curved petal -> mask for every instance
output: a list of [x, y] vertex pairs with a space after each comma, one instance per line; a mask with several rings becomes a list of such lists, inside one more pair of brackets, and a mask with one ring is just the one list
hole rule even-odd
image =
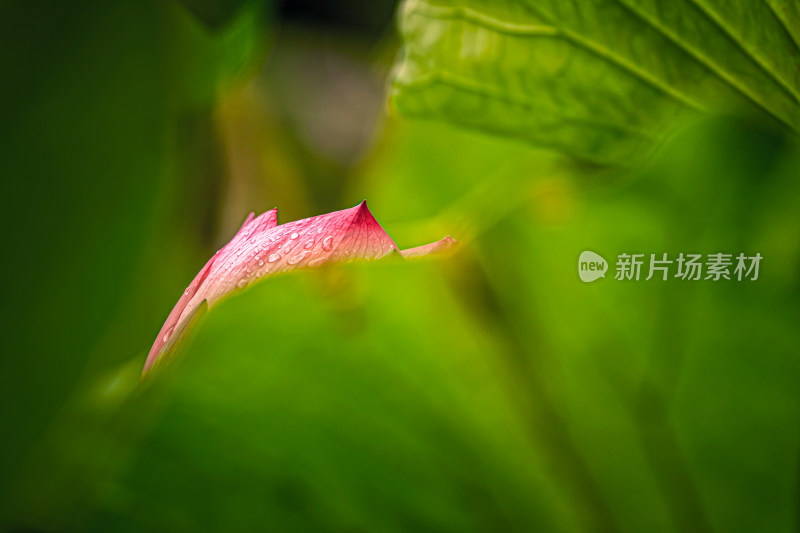
[[277, 208], [274, 208], [263, 213], [254, 219], [252, 217], [252, 211], [246, 222], [236, 235], [241, 234], [246, 238], [253, 233], [258, 233], [278, 226], [277, 215]]
[[277, 226], [277, 209], [273, 208], [256, 217], [252, 211], [245, 220], [240, 228], [231, 240], [211, 257], [189, 285], [181, 296], [162, 327], [148, 355], [145, 365], [145, 371], [150, 368], [167, 343], [174, 334], [176, 328], [188, 314], [192, 314], [200, 301], [196, 297], [217, 259], [226, 255], [226, 250], [238, 246], [254, 233], [271, 229]]
[[454, 246], [458, 241], [447, 235], [446, 237], [436, 242], [400, 251], [400, 254], [405, 258], [413, 258], [442, 252], [448, 250]]
[[145, 366], [145, 372], [153, 365], [174, 333], [201, 302], [206, 301], [209, 307], [225, 295], [252, 282], [260, 277], [301, 268], [314, 268], [330, 261], [346, 261], [356, 259], [377, 259], [398, 250], [396, 244], [375, 219], [364, 201], [354, 207], [277, 226], [277, 210], [271, 210], [254, 219], [251, 214], [231, 241], [212, 257], [182, 296], [169, 316], [150, 351]]
[[208, 299], [210, 305], [220, 298], [237, 288], [241, 288], [264, 275], [288, 271], [299, 268], [316, 267], [328, 261], [345, 261], [353, 259], [376, 259], [392, 252], [398, 247], [369, 212], [365, 201], [355, 207], [284, 224], [253, 235], [250, 239], [230, 243], [211, 271], [203, 292], [195, 296], [196, 300]]
[[[150, 350], [145, 364], [144, 371], [149, 370], [172, 336], [179, 321], [190, 302], [197, 293], [204, 281], [207, 277], [212, 265], [217, 258], [220, 252], [217, 252], [205, 265], [185, 290], [172, 310], [158, 334], [155, 341]], [[194, 308], [192, 307], [189, 312]]]
[[[148, 355], [143, 372], [150, 370], [156, 361], [175, 344], [177, 338], [200, 307], [210, 307], [218, 300], [236, 289], [241, 288], [261, 277], [301, 268], [313, 268], [332, 261], [347, 261], [357, 259], [371, 260], [380, 258], [399, 250], [392, 239], [375, 219], [364, 201], [352, 208], [279, 225], [277, 221], [277, 210], [273, 209], [256, 217], [251, 213], [233, 238], [214, 255], [201, 270], [178, 301], [163, 326]], [[405, 258], [418, 257], [450, 249], [457, 241], [448, 236], [439, 241], [399, 252]]]

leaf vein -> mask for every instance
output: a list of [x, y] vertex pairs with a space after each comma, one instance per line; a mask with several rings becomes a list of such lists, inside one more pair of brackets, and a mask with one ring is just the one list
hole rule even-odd
[[[673, 87], [615, 53], [608, 48], [566, 29], [553, 26], [509, 25], [503, 21], [472, 9], [460, 7], [453, 7], [435, 6], [425, 2], [419, 3], [414, 2], [411, 12], [439, 20], [460, 19], [480, 26], [490, 30], [502, 27], [509, 33], [514, 28], [514, 35], [534, 35], [533, 28], [537, 29], [535, 35], [549, 36], [557, 38], [561, 37], [608, 61], [686, 106], [696, 110], [707, 111], [704, 106], [690, 98]], [[537, 11], [538, 15], [545, 19], [549, 18]]]
[[727, 73], [718, 65], [708, 57], [693, 47], [688, 45], [679, 39], [675, 34], [652, 17], [631, 5], [625, 0], [615, 0], [621, 5], [659, 32], [698, 61], [725, 82], [732, 88], [749, 99], [749, 100], [781, 122], [793, 129], [798, 129], [794, 124], [773, 110], [747, 87], [741, 84], [739, 80]]
[[445, 6], [435, 5], [424, 2], [415, 4], [411, 11], [424, 16], [441, 20], [462, 20], [501, 33], [518, 36], [557, 36], [561, 31], [553, 26], [529, 24], [520, 24], [512, 23], [490, 16], [475, 9], [464, 6]]
[[[506, 94], [492, 89], [485, 85], [475, 81], [466, 79], [441, 68], [436, 68], [422, 81], [411, 83], [395, 82], [395, 86], [414, 91], [422, 90], [436, 83], [452, 87], [456, 89], [516, 105], [532, 110], [536, 110], [540, 115], [543, 111], [530, 101], [519, 98], [515, 98]], [[602, 121], [585, 117], [561, 114], [560, 118], [568, 122], [607, 129], [620, 131], [650, 141], [654, 140], [653, 134], [643, 129], [637, 128], [622, 123]]]
[[767, 63], [752, 50], [741, 37], [734, 32], [734, 31], [718, 13], [710, 8], [706, 3], [700, 0], [688, 0], [706, 15], [705, 16], [724, 32], [729, 38], [765, 72], [771, 77], [791, 96], [800, 103], [800, 93], [794, 88]]
[[799, 51], [800, 51], [800, 36], [791, 30], [786, 20], [781, 15], [778, 10], [773, 4], [772, 0], [762, 0], [769, 8], [772, 12], [775, 17], [779, 22], [790, 37]]

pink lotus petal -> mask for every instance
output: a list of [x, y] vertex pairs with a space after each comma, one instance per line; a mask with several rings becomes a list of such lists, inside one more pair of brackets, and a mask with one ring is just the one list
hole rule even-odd
[[400, 251], [400, 254], [405, 258], [413, 258], [442, 252], [448, 250], [454, 246], [458, 241], [447, 235], [446, 237], [436, 242], [421, 246]]
[[[257, 233], [278, 226], [277, 217], [277, 207], [263, 213], [254, 219], [252, 219], [253, 214], [252, 212], [245, 223], [237, 234], [242, 234], [246, 237], [253, 233]], [[252, 224], [247, 222], [252, 221]]]
[[273, 209], [262, 214], [256, 220], [252, 211], [232, 240], [212, 256], [183, 293], [162, 327], [149, 353], [145, 369], [149, 368], [156, 357], [162, 350], [172, 335], [181, 317], [192, 312], [196, 304], [187, 309], [188, 304], [193, 300], [211, 270], [214, 263], [229, 247], [237, 246], [253, 233], [257, 229], [265, 230], [277, 226], [277, 209]]
[[[277, 211], [273, 209], [254, 219], [252, 212], [235, 236], [209, 260], [181, 297], [164, 324], [148, 355], [143, 372], [147, 372], [162, 353], [175, 332], [182, 330], [187, 319], [203, 301], [211, 308], [216, 301], [238, 288], [242, 288], [260, 277], [301, 268], [314, 268], [328, 262], [362, 259], [371, 260], [380, 258], [399, 250], [393, 240], [373, 217], [364, 201], [352, 208], [288, 223], [277, 225]], [[414, 257], [451, 247], [456, 241], [447, 236], [442, 241], [400, 252], [407, 257]]]
[[143, 369], [142, 375], [145, 375], [159, 365], [169, 360], [171, 354], [175, 353], [179, 347], [183, 338], [186, 337], [193, 326], [202, 316], [208, 308], [208, 302], [204, 299], [188, 313], [182, 317], [181, 321], [169, 329], [167, 334], [161, 338], [160, 347], [158, 351], [158, 355], [153, 361], [152, 365]]

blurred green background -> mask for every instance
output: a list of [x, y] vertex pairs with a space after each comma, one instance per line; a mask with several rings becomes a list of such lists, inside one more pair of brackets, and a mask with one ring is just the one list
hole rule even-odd
[[[748, 111], [720, 117], [683, 116], [645, 160], [623, 166], [545, 150], [533, 144], [459, 127], [460, 106], [416, 122], [387, 113], [388, 76], [399, 50], [394, 1], [182, 1], [5, 2], [0, 10], [3, 125], [0, 136], [4, 239], [3, 368], [0, 374], [0, 528], [6, 531], [492, 531], [797, 531], [800, 439], [800, 154], [794, 132]], [[278, 207], [281, 223], [351, 206], [363, 199], [402, 249], [451, 235], [461, 242], [455, 254], [439, 259], [356, 264], [271, 278], [214, 306], [175, 366], [143, 383], [138, 380], [147, 350], [177, 297], [212, 253], [232, 236], [248, 212]], [[582, 250], [595, 250], [611, 261], [618, 253], [760, 253], [764, 258], [757, 282], [579, 282], [574, 264]], [[581, 140], [580, 151], [595, 150], [600, 145]]]

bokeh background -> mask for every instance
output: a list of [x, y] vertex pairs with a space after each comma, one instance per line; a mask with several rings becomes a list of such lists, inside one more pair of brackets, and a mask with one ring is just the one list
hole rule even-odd
[[[680, 124], [653, 156], [631, 168], [601, 165], [437, 120], [404, 120], [387, 105], [388, 77], [399, 50], [394, 1], [290, 1], [282, 2], [189, 0], [54, 3], [6, 2], [0, 9], [2, 122], [0, 156], [3, 241], [3, 369], [0, 373], [0, 527], [7, 531], [725, 531], [797, 531], [800, 439], [800, 334], [800, 159], [795, 134], [755, 118], [691, 117]], [[451, 235], [461, 242], [457, 253], [437, 260], [356, 264], [273, 277], [227, 299], [211, 311], [173, 367], [141, 384], [139, 376], [147, 351], [174, 302], [208, 257], [231, 237], [248, 213], [277, 206], [283, 222], [349, 207], [363, 200], [402, 249]], [[759, 252], [764, 257], [758, 282], [579, 282], [575, 268], [579, 253], [589, 248], [612, 260], [618, 253]]]

